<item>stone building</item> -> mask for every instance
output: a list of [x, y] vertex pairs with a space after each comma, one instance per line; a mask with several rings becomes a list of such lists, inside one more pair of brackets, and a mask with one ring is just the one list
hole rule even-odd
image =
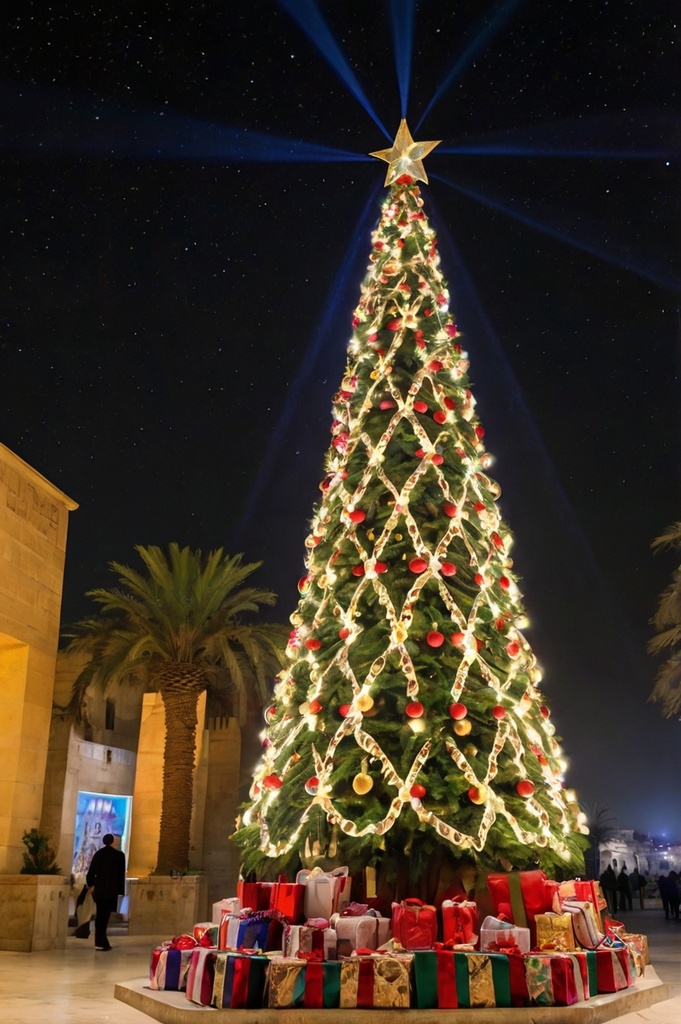
[[[0, 811], [0, 897], [4, 906], [16, 909], [0, 923], [0, 948], [31, 950], [57, 947], [66, 934], [65, 890], [73, 870], [85, 866], [93, 849], [101, 844], [102, 827], [118, 806], [126, 808], [126, 820], [117, 829], [128, 857], [128, 880], [146, 880], [143, 907], [162, 902], [151, 899], [159, 833], [165, 723], [160, 695], [124, 685], [109, 693], [87, 691], [85, 722], [77, 722], [65, 709], [84, 659], [58, 653], [68, 517], [78, 505], [7, 448], [0, 443], [0, 751], [0, 782], [4, 797]], [[193, 920], [205, 920], [210, 904], [235, 891], [239, 856], [228, 840], [236, 815], [242, 781], [248, 780], [258, 749], [242, 756], [242, 733], [247, 711], [237, 698], [230, 718], [208, 718], [204, 700], [199, 709], [190, 868], [194, 875]], [[50, 837], [62, 872], [44, 899], [60, 905], [44, 925], [36, 926], [27, 903], [29, 876], [21, 875], [24, 833], [35, 827]], [[160, 923], [139, 911], [134, 930], [139, 934], [160, 933]], [[251, 730], [244, 730], [245, 742], [258, 743]], [[88, 834], [88, 819], [100, 818]], [[177, 919], [177, 931], [185, 930], [186, 922]]]

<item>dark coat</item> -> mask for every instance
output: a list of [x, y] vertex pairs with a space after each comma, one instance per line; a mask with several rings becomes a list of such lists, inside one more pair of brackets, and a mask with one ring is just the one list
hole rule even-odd
[[111, 846], [102, 846], [93, 856], [86, 877], [86, 885], [94, 887], [93, 898], [113, 899], [125, 893], [125, 878], [126, 862], [124, 853]]

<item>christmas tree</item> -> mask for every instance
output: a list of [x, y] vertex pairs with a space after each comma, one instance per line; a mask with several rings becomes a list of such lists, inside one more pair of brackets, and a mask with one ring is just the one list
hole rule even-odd
[[372, 864], [409, 896], [443, 858], [489, 870], [539, 865], [555, 878], [582, 869], [586, 830], [574, 794], [564, 788], [565, 761], [540, 686], [541, 673], [523, 631], [523, 608], [510, 554], [512, 537], [496, 506], [500, 488], [487, 473], [491, 463], [468, 380], [468, 359], [452, 316], [433, 231], [429, 224], [417, 180], [427, 181], [421, 158], [438, 143], [414, 143], [404, 121], [391, 149], [372, 154], [389, 162], [386, 184], [391, 187], [372, 238], [371, 260], [354, 317], [346, 370], [333, 404], [332, 436], [318, 503], [306, 542], [306, 567], [287, 651], [288, 664], [277, 680], [272, 704], [267, 710], [263, 752], [235, 838], [243, 850], [243, 868], [265, 878], [306, 865], [348, 865], [353, 872]]

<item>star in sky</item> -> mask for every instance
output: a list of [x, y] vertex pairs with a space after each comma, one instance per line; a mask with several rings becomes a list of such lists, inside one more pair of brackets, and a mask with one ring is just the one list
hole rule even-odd
[[368, 155], [388, 162], [389, 166], [384, 183], [387, 187], [403, 173], [409, 174], [413, 178], [427, 183], [428, 179], [423, 164], [423, 158], [429, 154], [442, 140], [418, 142], [414, 142], [405, 119], [402, 119], [391, 148], [373, 152]]

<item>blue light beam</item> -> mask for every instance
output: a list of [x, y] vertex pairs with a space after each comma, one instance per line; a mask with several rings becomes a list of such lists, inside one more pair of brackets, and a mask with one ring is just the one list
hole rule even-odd
[[314, 0], [279, 0], [279, 4], [283, 7], [318, 49], [350, 91], [388, 139], [392, 138], [374, 110], [352, 70], [333, 37], [330, 30]]
[[115, 101], [97, 102], [86, 96], [61, 93], [36, 86], [20, 87], [6, 82], [0, 90], [4, 129], [0, 149], [48, 157], [68, 155], [90, 155], [116, 158], [198, 160], [229, 162], [370, 162], [368, 155], [242, 128], [231, 128], [162, 111], [129, 112]]
[[452, 67], [445, 79], [437, 89], [416, 126], [417, 131], [433, 107], [457, 79], [461, 77], [466, 69], [488, 44], [502, 29], [525, 0], [505, 0], [497, 9], [483, 18], [481, 28]]
[[391, 0], [390, 9], [396, 69], [401, 105], [401, 119], [407, 119], [408, 103], [413, 50], [415, 0]]
[[677, 121], [665, 112], [640, 108], [617, 115], [600, 115], [561, 121], [488, 134], [461, 142], [441, 146], [437, 152], [455, 155], [471, 155], [586, 158], [590, 159], [675, 160], [681, 155]]
[[[584, 238], [585, 225], [581, 222], [578, 230], [574, 226], [569, 230], [556, 224], [561, 213], [544, 204], [540, 204], [544, 220], [522, 213], [519, 209], [472, 189], [456, 183], [439, 175], [431, 174], [431, 177], [492, 209], [503, 213], [519, 221], [525, 225], [601, 260], [622, 268], [647, 280], [659, 287], [675, 292], [681, 292], [681, 281], [657, 270], [656, 264], [664, 261], [650, 258], [647, 265], [636, 264], [628, 252], [626, 243], [617, 243], [610, 237], [606, 237], [604, 241], [608, 248]], [[582, 238], [578, 235], [577, 230], [582, 233]]]
[[242, 542], [243, 535], [252, 520], [265, 492], [274, 469], [280, 457], [281, 447], [296, 413], [303, 394], [321, 354], [328, 348], [329, 338], [337, 329], [337, 325], [342, 319], [347, 300], [346, 292], [349, 280], [356, 270], [361, 249], [366, 247], [366, 238], [370, 230], [369, 223], [370, 218], [375, 219], [376, 198], [379, 192], [379, 185], [375, 185], [364, 207], [341, 265], [324, 306], [324, 315], [301, 361], [297, 374], [288, 390], [281, 414], [271, 436], [267, 450], [261, 462], [249, 497], [231, 540], [232, 548], [238, 548]]

